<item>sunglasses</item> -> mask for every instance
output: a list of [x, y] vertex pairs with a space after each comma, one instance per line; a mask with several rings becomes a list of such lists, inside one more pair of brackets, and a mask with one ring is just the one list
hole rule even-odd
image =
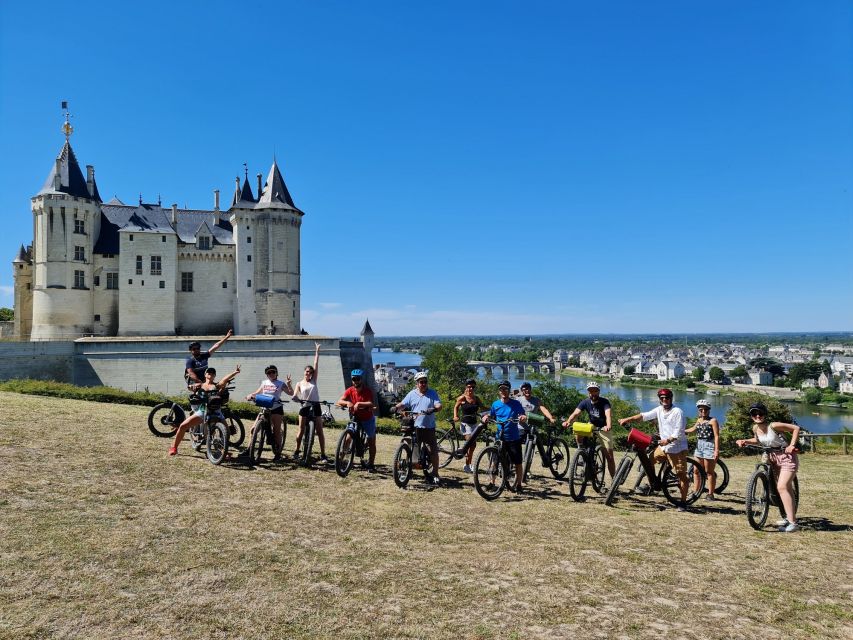
[[766, 414], [756, 411], [752, 411], [754, 412], [750, 412], [750, 416], [753, 417], [764, 417]]

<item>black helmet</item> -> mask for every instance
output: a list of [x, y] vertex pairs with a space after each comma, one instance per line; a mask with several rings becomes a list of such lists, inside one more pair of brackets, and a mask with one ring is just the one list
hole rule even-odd
[[758, 413], [763, 416], [766, 416], [768, 412], [767, 408], [765, 404], [761, 402], [756, 402], [751, 405], [749, 409], [749, 414]]
[[270, 364], [264, 370], [265, 374], [269, 374], [267, 373], [273, 372], [277, 373], [278, 371], [276, 365]]
[[511, 385], [509, 381], [507, 380], [503, 380], [505, 381], [500, 382], [498, 386], [499, 389], [504, 388], [511, 389]]
[[468, 386], [476, 387], [476, 380], [473, 378], [466, 380], [465, 384], [466, 388]]
[[188, 349], [188, 350], [192, 350], [195, 348], [201, 348], [201, 343], [197, 341], [194, 341], [189, 344]]
[[532, 391], [532, 387], [531, 383], [525, 381], [520, 387], [521, 390], [526, 389], [531, 389]]

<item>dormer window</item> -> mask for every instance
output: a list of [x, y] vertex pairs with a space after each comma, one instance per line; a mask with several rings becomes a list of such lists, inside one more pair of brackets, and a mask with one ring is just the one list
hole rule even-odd
[[203, 250], [209, 250], [211, 247], [211, 238], [208, 236], [199, 236], [198, 241], [198, 249]]

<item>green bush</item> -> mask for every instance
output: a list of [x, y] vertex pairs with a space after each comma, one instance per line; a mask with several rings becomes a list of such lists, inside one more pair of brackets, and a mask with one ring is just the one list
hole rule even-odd
[[734, 441], [753, 437], [753, 421], [749, 414], [749, 408], [753, 403], [762, 402], [768, 408], [768, 420], [789, 423], [794, 422], [789, 406], [777, 399], [756, 392], [736, 393], [726, 417], [720, 436], [721, 455], [730, 455], [741, 452]]

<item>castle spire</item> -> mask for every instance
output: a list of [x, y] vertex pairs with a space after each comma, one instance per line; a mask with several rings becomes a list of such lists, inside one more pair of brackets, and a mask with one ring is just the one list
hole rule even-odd
[[70, 124], [70, 119], [71, 115], [68, 109], [68, 101], [62, 101], [61, 106], [65, 113], [65, 121], [62, 127], [62, 130], [66, 138], [66, 143], [69, 143], [69, 139], [73, 132], [73, 128]]

